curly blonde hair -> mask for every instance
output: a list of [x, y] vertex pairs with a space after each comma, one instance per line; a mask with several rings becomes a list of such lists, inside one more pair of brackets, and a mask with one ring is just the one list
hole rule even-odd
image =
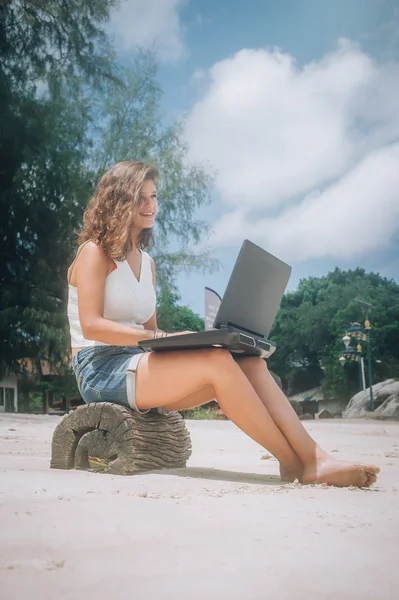
[[[131, 248], [130, 233], [130, 225], [135, 214], [139, 211], [140, 203], [140, 194], [143, 183], [147, 180], [157, 181], [159, 175], [156, 166], [137, 161], [124, 161], [116, 164], [101, 177], [96, 190], [88, 205], [83, 217], [84, 226], [78, 237], [78, 243], [81, 244], [90, 240], [102, 247], [107, 256], [118, 261], [124, 260], [127, 253]], [[142, 250], [152, 246], [154, 241], [152, 228], [142, 230], [139, 237], [137, 247]]]

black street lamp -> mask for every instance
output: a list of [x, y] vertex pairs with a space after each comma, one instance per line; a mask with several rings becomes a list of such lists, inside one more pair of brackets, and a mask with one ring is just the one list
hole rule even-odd
[[[364, 370], [363, 347], [361, 342], [365, 342], [366, 346], [366, 350], [368, 367], [369, 397], [370, 396], [369, 410], [374, 412], [374, 401], [372, 385], [372, 370], [371, 359], [370, 336], [371, 325], [366, 316], [363, 327], [360, 323], [354, 322], [347, 328], [347, 333], [343, 338], [345, 349], [339, 360], [343, 367], [347, 359], [359, 362], [359, 375], [361, 384], [360, 386], [362, 390], [366, 390]], [[357, 342], [356, 349], [350, 347], [351, 337], [355, 338]], [[365, 305], [367, 304], [359, 301], [358, 301]], [[367, 305], [368, 308], [372, 305]]]
[[365, 390], [366, 388], [364, 366], [364, 362], [362, 350], [362, 346], [360, 342], [361, 340], [358, 330], [355, 335], [357, 342], [355, 348], [350, 345], [352, 340], [349, 334], [349, 331], [352, 335], [353, 328], [361, 325], [357, 323], [352, 323], [342, 340], [345, 346], [343, 353], [339, 360], [342, 366], [348, 361], [358, 362], [359, 366], [359, 384], [360, 390]]

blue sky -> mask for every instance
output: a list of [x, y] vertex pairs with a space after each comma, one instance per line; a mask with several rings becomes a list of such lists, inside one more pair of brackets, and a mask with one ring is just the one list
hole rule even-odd
[[185, 136], [190, 148], [189, 160], [204, 164], [215, 173], [211, 205], [198, 213], [210, 223], [214, 233], [202, 246], [211, 247], [222, 266], [216, 274], [183, 274], [177, 281], [182, 303], [204, 316], [204, 286], [208, 285], [223, 294], [242, 239], [247, 237], [294, 266], [288, 289], [294, 289], [301, 278], [324, 275], [336, 266], [344, 269], [362, 267], [399, 281], [399, 5], [397, 0], [252, 0], [124, 0], [110, 23], [124, 55], [140, 46], [155, 49], [160, 63], [159, 80], [164, 92], [162, 107], [166, 120], [185, 117]]

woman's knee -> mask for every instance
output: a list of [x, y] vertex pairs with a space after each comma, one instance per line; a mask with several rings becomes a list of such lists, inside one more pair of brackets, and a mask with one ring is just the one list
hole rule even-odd
[[234, 361], [232, 356], [230, 352], [222, 348], [209, 348], [202, 351], [204, 360], [210, 370], [215, 371], [220, 373], [220, 369], [229, 369], [234, 368]]
[[260, 357], [252, 356], [248, 356], [244, 357], [239, 357], [235, 359], [237, 363], [246, 375], [254, 375], [260, 372], [267, 370], [267, 365], [265, 360]]

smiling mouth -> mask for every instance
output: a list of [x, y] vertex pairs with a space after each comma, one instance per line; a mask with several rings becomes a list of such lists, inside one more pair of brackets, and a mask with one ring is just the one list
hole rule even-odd
[[146, 217], [150, 217], [154, 216], [155, 213], [153, 212], [150, 212], [146, 213], [140, 213], [140, 215]]

